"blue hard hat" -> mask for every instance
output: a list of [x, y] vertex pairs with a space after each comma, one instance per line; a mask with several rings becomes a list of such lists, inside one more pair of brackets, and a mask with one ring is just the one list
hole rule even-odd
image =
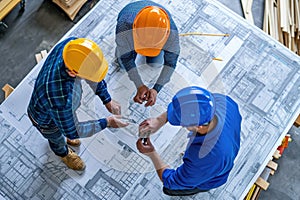
[[176, 93], [176, 95], [172, 98], [172, 102], [168, 106], [167, 113], [167, 117], [170, 124], [179, 126], [179, 125], [184, 127], [205, 125], [210, 122], [213, 118], [215, 113], [215, 101], [213, 95], [208, 91], [200, 87], [196, 86], [191, 86], [182, 89]]

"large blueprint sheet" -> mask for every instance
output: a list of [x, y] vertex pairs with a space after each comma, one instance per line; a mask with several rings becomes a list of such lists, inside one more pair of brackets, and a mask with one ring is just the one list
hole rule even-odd
[[[180, 32], [229, 33], [230, 37], [190, 36], [180, 37], [181, 52], [176, 70], [170, 81], [160, 92], [155, 106], [147, 108], [132, 101], [136, 89], [125, 72], [111, 65], [106, 79], [111, 96], [121, 104], [123, 115], [133, 119], [128, 127], [120, 129], [106, 129], [92, 137], [83, 139], [81, 148], [74, 148], [87, 164], [86, 171], [81, 173], [68, 169], [49, 149], [48, 144], [31, 124], [26, 114], [26, 110], [36, 77], [43, 62], [39, 63], [19, 85], [13, 93], [0, 107], [0, 199], [100, 199], [226, 199], [242, 199], [255, 181], [300, 112], [300, 58], [257, 28], [248, 24], [245, 20], [233, 13], [216, 1], [208, 0], [164, 1], [163, 5], [171, 12]], [[180, 89], [188, 85], [199, 85], [212, 91], [230, 95], [239, 105], [242, 116], [241, 148], [226, 184], [216, 189], [190, 197], [168, 197], [162, 193], [162, 185], [149, 159], [138, 152], [135, 146], [138, 124], [145, 118], [157, 115], [165, 110], [173, 95]], [[118, 12], [130, 1], [112, 0], [102, 0], [77, 24], [64, 36], [86, 37], [94, 40], [100, 45], [109, 63], [114, 59], [115, 44], [115, 28]], [[180, 165], [182, 156], [187, 140], [187, 131], [179, 127], [173, 127], [168, 124], [153, 136], [153, 142], [163, 159], [173, 167]], [[77, 112], [80, 120], [97, 119], [109, 115], [99, 100], [93, 94], [85, 82], [81, 82], [85, 91], [81, 106]], [[150, 86], [153, 85], [160, 70], [143, 65], [143, 59], [137, 60], [144, 82]], [[216, 56], [224, 61], [212, 60]]]

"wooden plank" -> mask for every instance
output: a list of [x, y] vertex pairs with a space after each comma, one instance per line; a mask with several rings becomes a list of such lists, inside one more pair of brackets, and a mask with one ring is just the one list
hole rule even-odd
[[251, 200], [258, 200], [258, 198], [261, 192], [261, 188], [260, 187], [256, 187], [255, 192], [254, 190], [253, 198], [252, 196]]
[[39, 54], [35, 54], [36, 62], [38, 63], [42, 60], [42, 56], [41, 53], [37, 53]]
[[[6, 6], [1, 9], [0, 14], [0, 21], [14, 8], [17, 4], [21, 2], [21, 0], [14, 0], [10, 1], [10, 3], [6, 5]], [[6, 0], [3, 0], [4, 1], [6, 2]], [[1, 5], [2, 3], [2, 2], [1, 0]]]
[[269, 34], [269, 30], [268, 26], [269, 27], [268, 23], [269, 9], [269, 0], [265, 0], [264, 16], [263, 25], [263, 31]]
[[279, 40], [279, 30], [278, 26], [279, 28], [278, 17], [278, 11], [277, 6], [273, 5], [273, 12], [274, 16], [273, 17], [274, 21], [273, 19], [274, 25], [274, 35], [275, 33], [274, 38], [277, 40]]
[[7, 84], [5, 84], [5, 86], [1, 89], [4, 91], [5, 95], [5, 100], [14, 90], [14, 89], [11, 85]]
[[269, 4], [269, 18], [268, 16], [269, 24], [269, 29], [270, 29], [269, 31], [271, 36], [275, 38], [275, 28], [274, 19], [275, 19], [274, 15], [275, 17], [274, 12], [274, 5], [273, 0], [271, 0]]
[[300, 14], [299, 1], [297, 0], [295, 0], [294, 4], [295, 12], [294, 10], [295, 14], [295, 24], [296, 30], [297, 28], [299, 33], [300, 29]]
[[251, 188], [244, 199], [245, 200], [251, 200], [251, 196], [252, 197], [256, 187], [258, 186], [254, 184], [254, 186], [253, 184]]
[[245, 19], [251, 23], [252, 24], [254, 24], [254, 21], [251, 8], [252, 8], [252, 1], [254, 0], [241, 0], [243, 11]]
[[267, 167], [268, 167], [273, 170], [276, 171], [278, 166], [278, 164], [271, 160], [270, 160], [267, 165]]
[[284, 43], [283, 34], [280, 23], [281, 21], [281, 17], [280, 8], [281, 4], [280, 6], [280, 0], [278, 0], [277, 3], [277, 15], [278, 13], [277, 18], [278, 28], [277, 26], [278, 30], [278, 36], [279, 38], [278, 37], [279, 42], [283, 44]]
[[[300, 126], [300, 116], [299, 114], [295, 122], [294, 123], [295, 126], [298, 127]], [[298, 45], [300, 43], [298, 40]]]
[[68, 16], [71, 20], [74, 20], [75, 17], [81, 8], [84, 4], [85, 2], [86, 4], [87, 0], [79, 0], [70, 7], [66, 7], [62, 4], [61, 4], [60, 0], [52, 0], [52, 2], [53, 2], [59, 6]]
[[247, 2], [246, 9], [246, 13], [252, 13], [252, 8], [253, 0], [248, 0]]
[[0, 3], [0, 11], [1, 11], [6, 7], [10, 4], [8, 3], [11, 3], [11, 0], [1, 0]]
[[267, 189], [269, 185], [269, 183], [265, 180], [263, 178], [259, 177], [256, 181], [255, 184], [264, 190], [268, 190]]
[[281, 12], [280, 18], [281, 16], [280, 20], [280, 24], [283, 31], [285, 32], [289, 31], [287, 29], [287, 23], [288, 19], [287, 19], [288, 17], [286, 11], [286, 0], [279, 0], [280, 2], [280, 14]]
[[47, 55], [47, 50], [42, 50], [41, 53], [42, 58], [46, 57]]

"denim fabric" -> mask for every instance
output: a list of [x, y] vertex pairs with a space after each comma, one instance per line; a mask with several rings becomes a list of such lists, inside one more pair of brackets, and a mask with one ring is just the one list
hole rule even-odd
[[146, 62], [149, 66], [159, 68], [160, 66], [161, 68], [164, 62], [164, 59], [163, 54], [164, 56], [164, 51], [161, 51], [159, 55], [155, 57], [146, 57]]
[[67, 155], [68, 153], [68, 149], [65, 136], [59, 131], [59, 128], [54, 125], [42, 125], [44, 126], [39, 125], [35, 120], [34, 121], [30, 115], [28, 115], [34, 127], [35, 126], [37, 128], [44, 138], [48, 139], [48, 140], [50, 147], [54, 153], [58, 156], [63, 157]]

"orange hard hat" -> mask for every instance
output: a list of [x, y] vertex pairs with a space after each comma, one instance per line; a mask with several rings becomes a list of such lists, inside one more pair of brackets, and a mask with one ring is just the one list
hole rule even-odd
[[99, 46], [93, 41], [85, 38], [80, 38], [73, 40], [69, 41], [65, 46], [63, 50], [63, 59], [66, 66], [69, 70], [74, 72], [80, 77], [95, 82], [99, 82], [103, 80], [107, 73], [108, 69], [108, 64], [103, 55], [103, 53]]
[[140, 11], [135, 18], [133, 25], [133, 34], [134, 48], [137, 53], [146, 56], [154, 57], [158, 55], [168, 39], [170, 32], [170, 20], [168, 15], [166, 11], [160, 7], [154, 6], [147, 6]]

